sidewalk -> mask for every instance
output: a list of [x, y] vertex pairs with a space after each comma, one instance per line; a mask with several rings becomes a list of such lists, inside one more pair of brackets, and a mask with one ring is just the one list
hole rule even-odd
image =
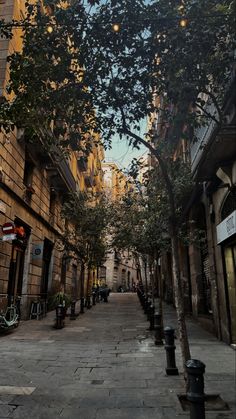
[[[74, 321], [67, 319], [65, 328], [57, 331], [52, 327], [55, 314], [50, 312], [44, 320], [33, 320], [21, 323], [18, 329], [4, 336], [0, 336], [0, 354], [1, 358], [0, 381], [0, 419], [131, 419], [158, 419], [189, 418], [189, 412], [183, 411], [176, 395], [184, 393], [184, 386], [178, 340], [176, 355], [177, 365], [180, 372], [179, 376], [166, 376], [165, 371], [166, 360], [164, 347], [155, 346], [153, 337], [148, 328], [148, 323], [136, 295], [131, 293], [110, 294], [109, 303], [100, 303], [80, 316]], [[235, 419], [235, 353], [232, 348], [218, 341], [192, 321], [187, 321], [191, 343], [192, 357], [199, 359], [206, 364], [205, 384], [207, 394], [219, 393], [231, 410], [206, 412], [206, 419]], [[175, 326], [175, 312], [168, 305], [165, 309], [165, 325]]]

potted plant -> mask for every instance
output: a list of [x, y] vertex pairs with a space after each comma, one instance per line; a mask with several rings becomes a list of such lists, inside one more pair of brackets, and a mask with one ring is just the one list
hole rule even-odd
[[51, 310], [55, 309], [58, 305], [62, 305], [64, 308], [64, 317], [65, 319], [67, 309], [71, 304], [71, 297], [66, 294], [62, 291], [60, 291], [50, 296], [48, 300], [48, 304], [49, 310]]

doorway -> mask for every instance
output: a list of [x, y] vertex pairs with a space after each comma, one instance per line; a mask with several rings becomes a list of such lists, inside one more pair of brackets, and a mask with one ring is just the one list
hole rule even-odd
[[8, 284], [8, 288], [7, 292], [8, 296], [8, 305], [10, 305], [17, 302], [18, 298], [22, 296], [23, 279], [24, 273], [25, 257], [25, 253], [28, 243], [29, 236], [31, 231], [29, 227], [19, 219], [15, 219], [14, 223], [15, 227], [15, 234], [16, 238], [12, 242], [12, 248], [10, 264], [9, 271]]
[[232, 244], [224, 247], [223, 250], [224, 258], [225, 272], [228, 306], [228, 316], [229, 320], [230, 328], [231, 343], [236, 344], [236, 244]]
[[42, 299], [46, 301], [47, 300], [48, 292], [49, 273], [50, 269], [50, 265], [53, 247], [53, 243], [49, 240], [45, 238], [44, 241], [43, 253], [42, 266], [41, 288], [40, 292], [41, 296]]
[[8, 292], [8, 305], [12, 304], [10, 303], [15, 303], [17, 296], [21, 296], [22, 292], [23, 276], [24, 265], [25, 253], [25, 249], [17, 246], [13, 245], [9, 271]]

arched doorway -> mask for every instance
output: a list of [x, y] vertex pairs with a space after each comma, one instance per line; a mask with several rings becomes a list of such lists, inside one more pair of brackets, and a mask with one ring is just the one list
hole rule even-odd
[[229, 332], [231, 343], [236, 344], [236, 233], [235, 235], [236, 227], [236, 186], [229, 192], [222, 206], [221, 211], [221, 219], [225, 226], [228, 231], [229, 235], [231, 230], [233, 234], [229, 236], [226, 240], [221, 243], [223, 257], [224, 277], [226, 296], [227, 311], [228, 315], [229, 328]]
[[15, 240], [12, 241], [12, 249], [10, 263], [8, 285], [8, 306], [13, 302], [15, 303], [18, 297], [21, 297], [22, 293], [23, 282], [25, 259], [25, 254], [28, 243], [29, 238], [31, 231], [30, 227], [23, 222], [19, 219], [15, 219], [14, 223], [15, 227]]
[[205, 314], [207, 315], [212, 314], [211, 289], [210, 275], [210, 271], [209, 254], [208, 247], [207, 230], [205, 208], [203, 204], [200, 204], [198, 208], [197, 215], [196, 220], [197, 218], [197, 227], [201, 233], [201, 243], [199, 251], [200, 253], [200, 265], [199, 267], [200, 271], [197, 279], [198, 299], [199, 303], [198, 304], [198, 312], [201, 314]]

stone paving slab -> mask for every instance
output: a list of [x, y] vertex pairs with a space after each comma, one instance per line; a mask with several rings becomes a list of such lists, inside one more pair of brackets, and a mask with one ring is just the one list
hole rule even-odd
[[[148, 323], [135, 294], [111, 294], [108, 304], [100, 303], [73, 321], [66, 319], [66, 327], [61, 330], [53, 329], [55, 313], [50, 313], [41, 321], [33, 320], [21, 323], [19, 328], [7, 335], [0, 336], [0, 354], [1, 358], [0, 379], [0, 386], [26, 387], [35, 388], [32, 394], [4, 395], [0, 388], [0, 419], [137, 419], [189, 419], [189, 412], [183, 411], [176, 395], [185, 393], [180, 350], [177, 339], [176, 361], [180, 372], [179, 376], [167, 377], [165, 371], [166, 360], [164, 347], [155, 346], [153, 333], [148, 330]], [[218, 392], [229, 405], [230, 411], [214, 412], [206, 412], [206, 419], [235, 419], [234, 378], [235, 352], [228, 346], [218, 341], [190, 319], [188, 323], [192, 355], [206, 363], [205, 383], [207, 393]], [[176, 325], [175, 313], [172, 307], [165, 306], [165, 325]]]

